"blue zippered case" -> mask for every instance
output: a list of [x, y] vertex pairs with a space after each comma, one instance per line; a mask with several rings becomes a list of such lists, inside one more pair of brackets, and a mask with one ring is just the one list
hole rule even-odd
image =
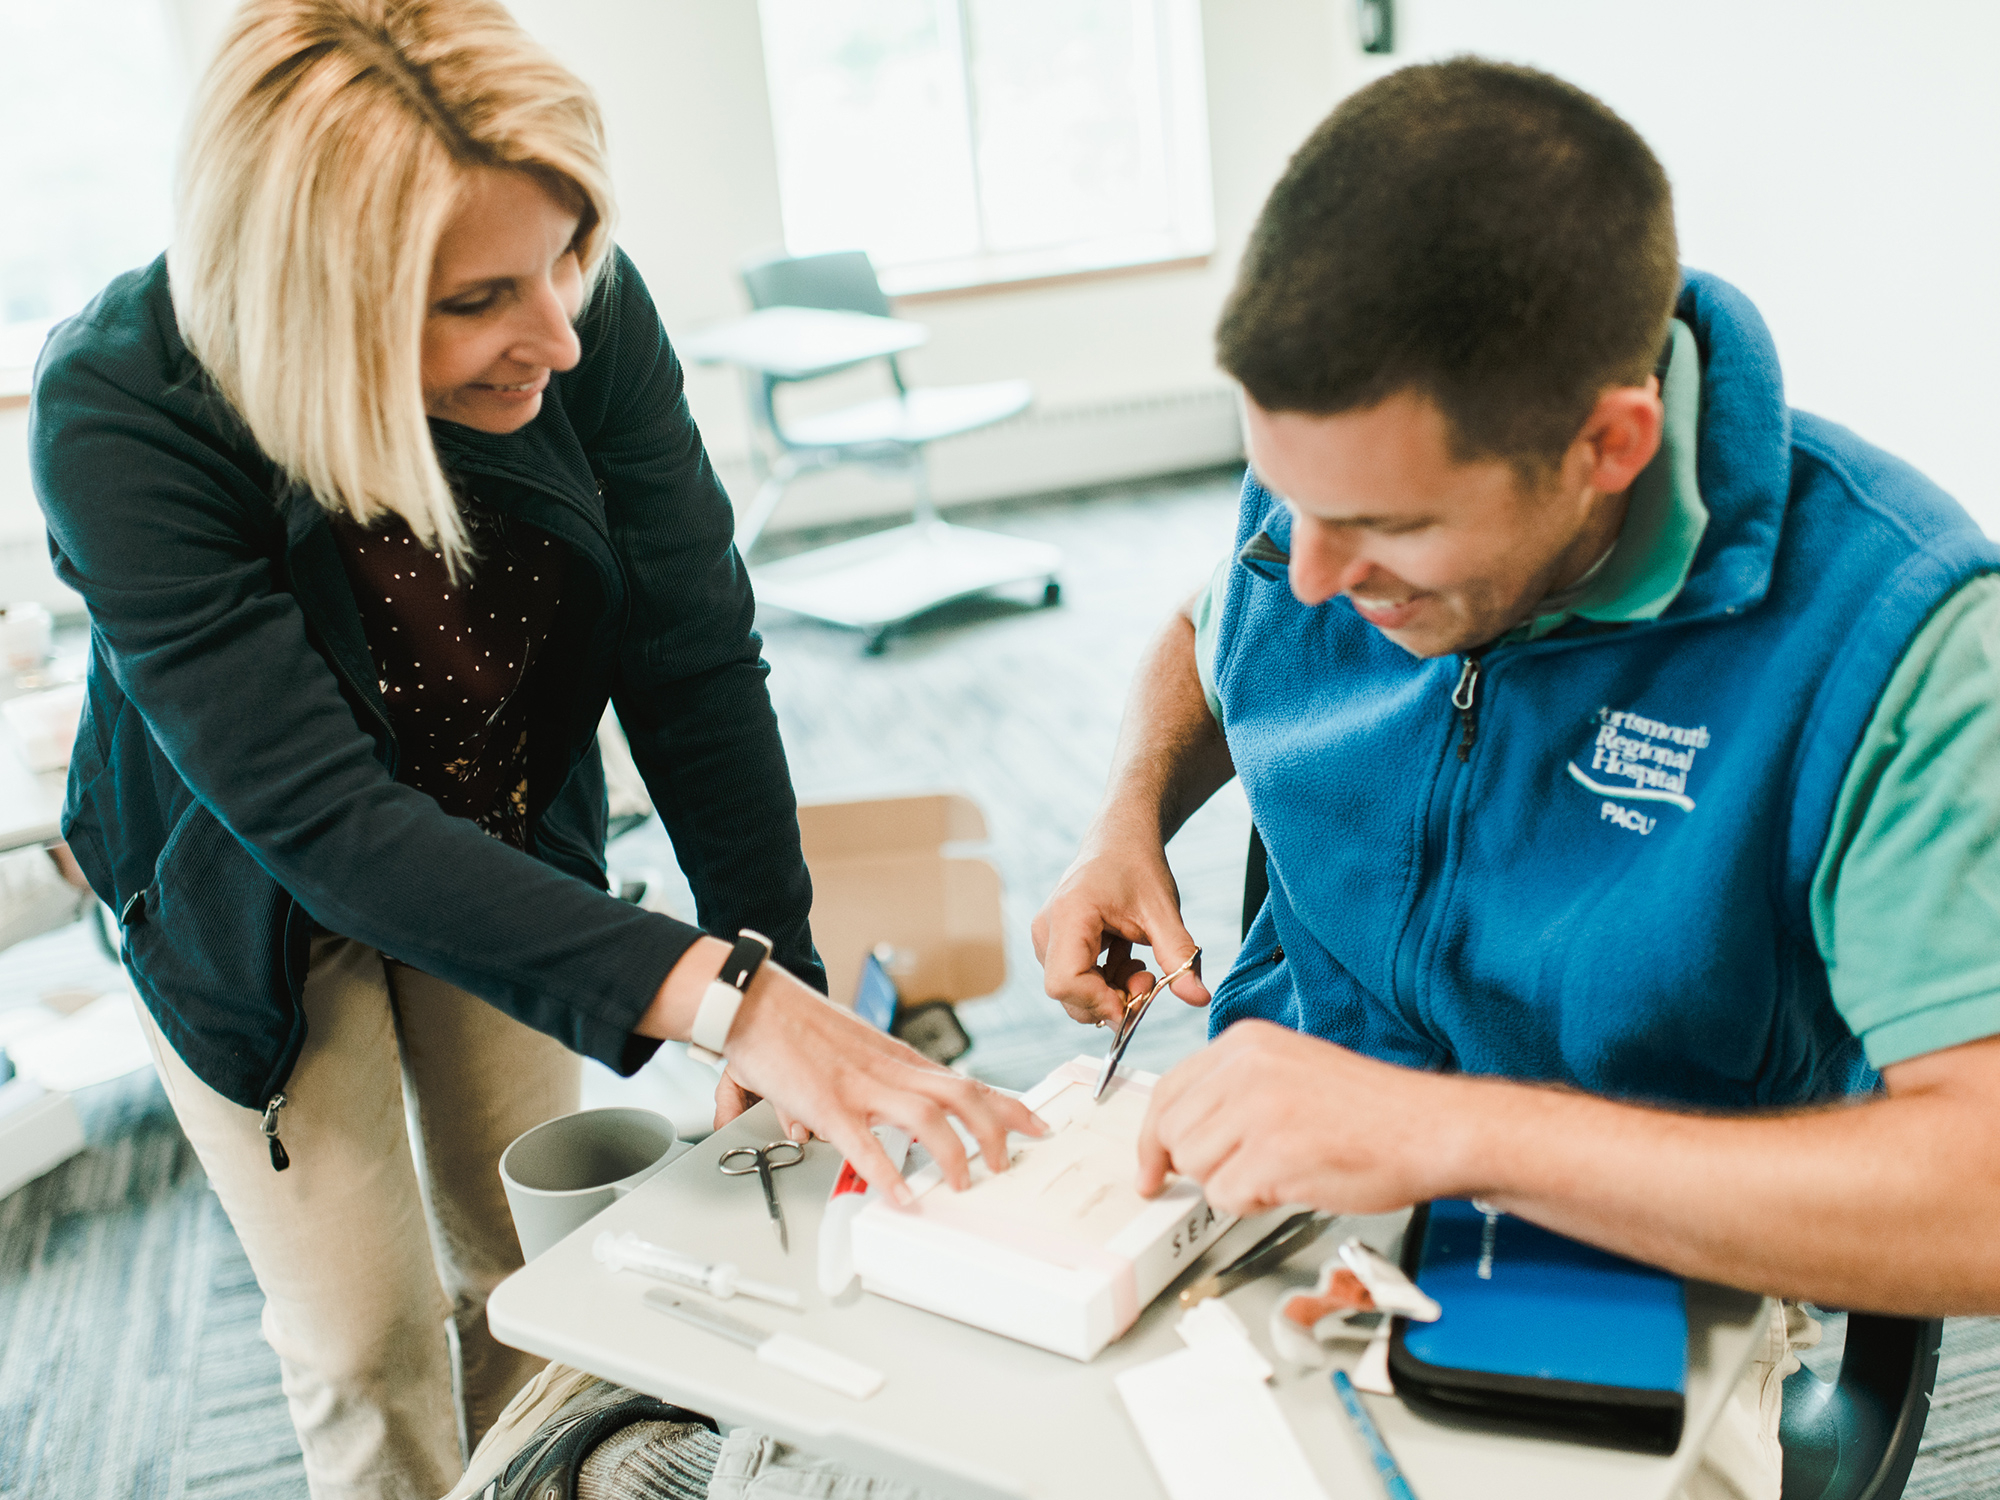
[[1673, 1452], [1684, 1425], [1687, 1348], [1685, 1289], [1680, 1278], [1553, 1233], [1526, 1221], [1464, 1200], [1440, 1200], [1415, 1210], [1404, 1242], [1403, 1268], [1444, 1310], [1435, 1324], [1394, 1320], [1388, 1361], [1397, 1392], [1413, 1408], [1442, 1416], [1498, 1422], [1567, 1438], [1658, 1453]]

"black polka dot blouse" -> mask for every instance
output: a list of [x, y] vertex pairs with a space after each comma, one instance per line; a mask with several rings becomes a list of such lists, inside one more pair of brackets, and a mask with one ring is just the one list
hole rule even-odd
[[469, 578], [458, 584], [449, 579], [442, 557], [417, 540], [399, 516], [365, 529], [341, 518], [334, 527], [400, 752], [397, 780], [432, 795], [448, 813], [471, 819], [491, 835], [525, 848], [528, 804], [528, 677], [546, 643], [560, 598], [563, 546], [536, 528], [503, 519], [472, 497], [460, 496], [477, 557]]

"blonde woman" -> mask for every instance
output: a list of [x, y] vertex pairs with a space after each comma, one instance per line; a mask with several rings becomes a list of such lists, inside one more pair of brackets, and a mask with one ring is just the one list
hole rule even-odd
[[[123, 917], [126, 954], [170, 1097], [256, 1269], [315, 1496], [438, 1496], [453, 1485], [463, 1452], [539, 1364], [490, 1339], [483, 1302], [519, 1258], [495, 1171], [499, 1151], [522, 1129], [576, 1106], [580, 1053], [630, 1073], [665, 1039], [702, 1038], [727, 1049], [720, 1114], [768, 1095], [793, 1133], [813, 1131], [886, 1174], [870, 1123], [908, 1125], [963, 1179], [965, 1160], [945, 1119], [957, 1113], [999, 1167], [1005, 1130], [1036, 1128], [1019, 1105], [931, 1066], [820, 999], [793, 800], [726, 500], [681, 395], [682, 374], [638, 273], [618, 251], [598, 111], [588, 92], [487, 0], [253, 0], [238, 15], [201, 87], [182, 161], [175, 243], [163, 260], [121, 278], [52, 338], [37, 375], [32, 462], [58, 565], [93, 617], [88, 706], [74, 755], [65, 833], [93, 887]], [[696, 893], [703, 931], [616, 901], [603, 891], [604, 787], [592, 732], [611, 700]], [[772, 940], [733, 1013], [710, 986], [759, 956], [745, 928]]]

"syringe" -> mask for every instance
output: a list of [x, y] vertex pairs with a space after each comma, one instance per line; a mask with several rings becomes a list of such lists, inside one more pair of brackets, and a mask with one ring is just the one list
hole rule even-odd
[[794, 1309], [800, 1305], [799, 1294], [794, 1290], [741, 1277], [735, 1264], [726, 1262], [708, 1263], [649, 1242], [630, 1232], [615, 1234], [605, 1230], [596, 1237], [592, 1249], [597, 1260], [615, 1270], [633, 1270], [725, 1299], [740, 1294]]

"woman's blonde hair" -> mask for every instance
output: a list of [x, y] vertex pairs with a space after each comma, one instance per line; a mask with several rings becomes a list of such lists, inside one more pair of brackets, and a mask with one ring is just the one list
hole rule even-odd
[[421, 342], [435, 250], [471, 173], [484, 166], [528, 170], [580, 210], [577, 244], [587, 299], [608, 259], [613, 208], [599, 110], [586, 86], [533, 41], [495, 0], [249, 0], [236, 15], [197, 95], [181, 164], [169, 275], [179, 331], [266, 454], [329, 510], [365, 523], [392, 511], [459, 573], [470, 555], [457, 506], [429, 435], [421, 379]]

